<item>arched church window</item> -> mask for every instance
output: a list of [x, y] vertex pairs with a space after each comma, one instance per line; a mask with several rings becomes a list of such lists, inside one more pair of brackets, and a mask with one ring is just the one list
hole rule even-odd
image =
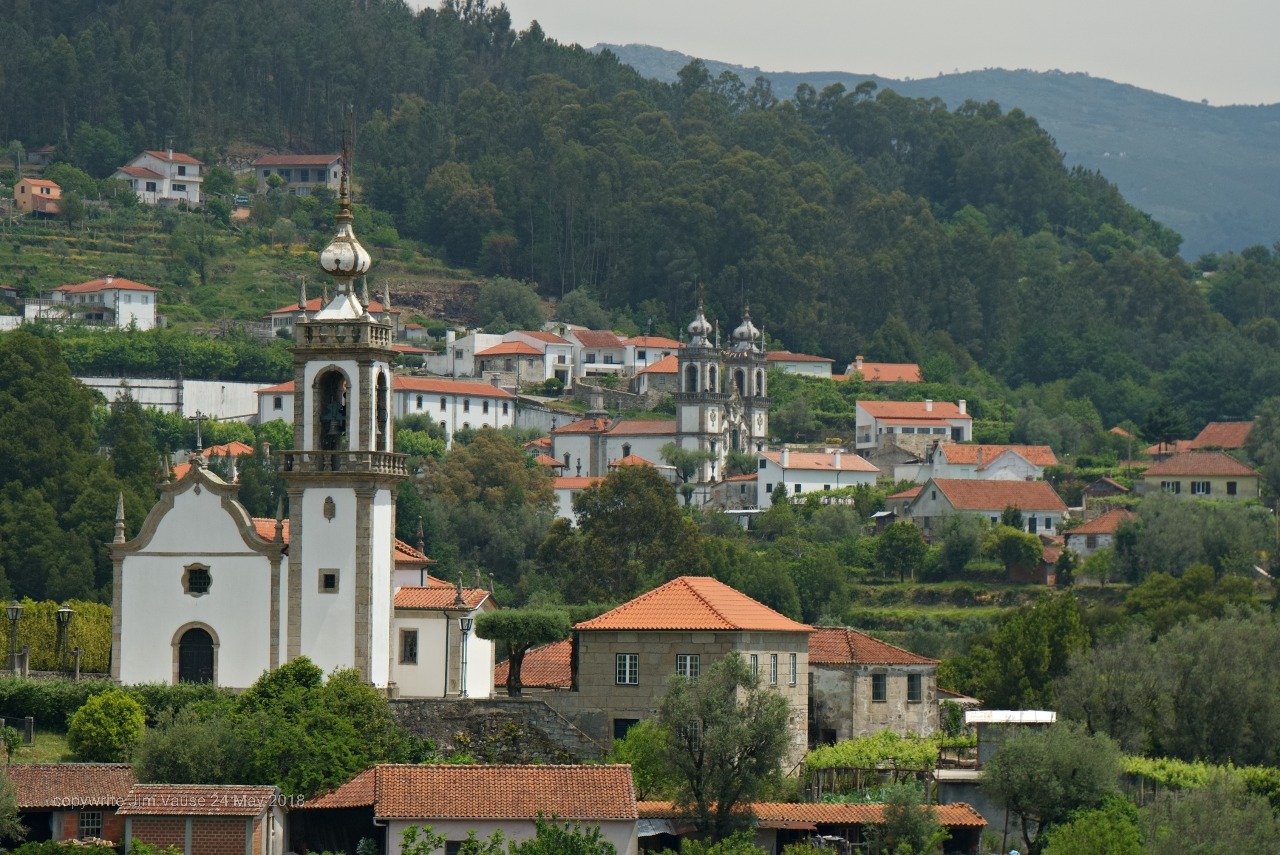
[[698, 373], [697, 366], [693, 365], [689, 365], [686, 370], [685, 385], [685, 391], [688, 393], [696, 393], [698, 390]]
[[748, 393], [746, 387], [746, 372], [740, 369], [734, 373], [734, 381], [737, 388], [737, 392], [741, 395], [747, 395]]
[[344, 374], [336, 369], [325, 371], [318, 379], [316, 385], [316, 413], [318, 417], [320, 429], [319, 443], [321, 450], [331, 451], [344, 449], [348, 426], [347, 404], [348, 385]]
[[708, 372], [708, 392], [718, 392], [718, 384], [717, 371], [715, 367], [711, 366]]
[[185, 632], [181, 637], [178, 644], [178, 681], [188, 683], [209, 683], [214, 681], [214, 645], [213, 638], [207, 630], [199, 627], [193, 627]]
[[754, 394], [758, 396], [765, 396], [765, 375], [763, 370], [757, 370]]

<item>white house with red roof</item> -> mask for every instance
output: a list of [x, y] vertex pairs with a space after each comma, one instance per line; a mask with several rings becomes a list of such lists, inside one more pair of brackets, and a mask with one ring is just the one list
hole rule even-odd
[[638, 855], [637, 808], [630, 766], [622, 765], [375, 765], [334, 791], [308, 800], [296, 808], [293, 816], [315, 837], [329, 842], [340, 851], [353, 851], [361, 838], [371, 838], [386, 855], [400, 855], [404, 832], [409, 826], [428, 827], [447, 840], [442, 853], [457, 853], [473, 831], [476, 838], [485, 839], [500, 831], [504, 840], [519, 842], [534, 838], [538, 819], [596, 828], [619, 855]]
[[624, 341], [624, 362], [632, 375], [669, 357], [673, 357], [682, 346], [679, 342], [666, 337], [650, 335], [642, 335], [629, 338]]
[[1122, 508], [1114, 508], [1106, 511], [1093, 519], [1065, 532], [1064, 541], [1066, 547], [1074, 552], [1082, 559], [1101, 549], [1113, 547], [1116, 533], [1122, 524], [1136, 518], [1132, 511]]
[[109, 274], [104, 277], [73, 285], [65, 285], [50, 290], [48, 301], [39, 301], [41, 308], [40, 316], [49, 319], [73, 320], [78, 322], [144, 330], [156, 327], [156, 304], [161, 289]]
[[549, 704], [603, 746], [624, 735], [630, 726], [655, 714], [672, 673], [695, 679], [733, 650], [759, 675], [762, 684], [783, 694], [791, 708], [789, 727], [791, 742], [788, 767], [802, 758], [807, 746], [809, 626], [790, 619], [712, 577], [679, 577], [614, 609], [574, 627], [571, 691], [543, 695]]
[[791, 352], [783, 350], [767, 352], [766, 357], [769, 368], [783, 371], [783, 372], [831, 379], [833, 360], [829, 358]]
[[930, 451], [928, 466], [923, 472], [923, 480], [929, 477], [952, 479], [1013, 480], [1038, 480], [1043, 478], [1045, 468], [1057, 465], [1058, 461], [1051, 447], [1046, 445], [959, 444], [939, 441]]
[[194, 207], [201, 203], [202, 162], [186, 154], [169, 149], [163, 151], [146, 150], [115, 172], [112, 177], [127, 183], [144, 204], [170, 204], [185, 203]]
[[577, 515], [573, 509], [573, 501], [582, 491], [597, 485], [604, 480], [603, 476], [558, 475], [553, 477], [553, 487], [556, 503], [556, 517], [568, 520], [573, 523], [577, 523]]
[[[522, 383], [539, 383], [555, 378], [568, 387], [572, 385], [574, 377], [573, 343], [554, 333], [538, 330], [514, 330], [502, 335], [471, 331], [461, 337], [450, 329], [445, 336], [445, 346], [441, 352], [425, 357], [425, 367], [430, 373], [448, 377], [479, 377], [483, 375], [482, 362], [487, 359], [498, 359], [489, 370], [507, 371], [507, 359], [511, 359], [510, 374], [519, 373]], [[517, 346], [492, 352], [504, 344]]]
[[1012, 506], [1022, 513], [1024, 530], [1033, 534], [1059, 532], [1069, 509], [1048, 482], [934, 478], [927, 481], [908, 507], [907, 514], [929, 537], [938, 534], [945, 518], [957, 513], [976, 514], [994, 525], [999, 523], [1004, 510]]
[[879, 473], [878, 468], [857, 454], [838, 448], [828, 451], [800, 451], [784, 448], [780, 450], [765, 450], [757, 453], [757, 480], [759, 487], [759, 507], [764, 510], [772, 506], [772, 494], [778, 484], [785, 484], [789, 496], [794, 500], [802, 500], [813, 494], [862, 485], [874, 486]]
[[856, 401], [856, 449], [860, 451], [878, 447], [891, 442], [903, 447], [919, 445], [923, 446], [938, 441], [961, 443], [972, 441], [972, 416], [967, 413], [967, 401], [961, 400], [955, 404], [927, 399], [923, 401]]
[[[494, 691], [495, 646], [492, 641], [478, 637], [473, 630], [475, 619], [481, 614], [498, 608], [490, 591], [483, 588], [454, 585], [432, 579], [432, 584], [397, 588], [394, 596], [393, 629], [395, 640], [393, 672], [398, 693], [406, 697], [458, 697], [489, 698]], [[461, 628], [469, 620], [466, 633]]]
[[326, 188], [334, 192], [338, 191], [342, 167], [342, 154], [264, 154], [252, 164], [260, 193], [268, 188], [267, 180], [272, 175], [278, 175], [283, 182], [282, 188], [293, 195], [308, 196], [318, 188]]
[[575, 328], [567, 328], [562, 336], [573, 345], [573, 361], [576, 369], [575, 378], [618, 376], [627, 373], [625, 337], [612, 331]]
[[593, 412], [582, 418], [551, 429], [552, 448], [549, 455], [564, 462], [567, 475], [597, 477], [607, 476], [611, 463], [633, 455], [655, 464], [662, 462], [661, 448], [676, 439], [676, 423], [668, 418], [659, 420], [610, 418], [599, 412]]
[[663, 392], [672, 393], [677, 392], [679, 372], [677, 356], [673, 354], [664, 357], [638, 370], [632, 379], [632, 391], [641, 394], [649, 392]]
[[1148, 495], [1161, 492], [1172, 495], [1204, 499], [1239, 500], [1257, 499], [1260, 495], [1260, 476], [1257, 471], [1221, 451], [1191, 451], [1176, 454], [1153, 465], [1143, 472], [1135, 487], [1139, 495]]

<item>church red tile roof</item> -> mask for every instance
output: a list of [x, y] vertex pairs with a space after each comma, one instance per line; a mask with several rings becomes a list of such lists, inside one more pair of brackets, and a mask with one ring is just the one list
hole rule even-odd
[[652, 462], [645, 459], [633, 453], [609, 463], [610, 468], [626, 466], [655, 466]]
[[1066, 505], [1049, 484], [1043, 481], [1016, 481], [965, 479], [933, 479], [930, 483], [945, 496], [955, 509], [976, 511], [1001, 510], [1006, 507], [1013, 506], [1025, 511], [1066, 511]]
[[711, 577], [686, 576], [675, 579], [593, 619], [577, 624], [575, 630], [740, 630], [809, 632], [811, 628], [787, 617]]
[[[399, 538], [394, 538], [395, 559], [398, 564], [402, 563], [415, 564], [436, 564], [434, 560]], [[276, 520], [272, 518], [252, 518], [256, 534], [265, 541], [272, 542], [275, 538]], [[290, 539], [290, 522], [287, 518], [282, 523], [282, 538], [287, 547]]]
[[224, 816], [257, 817], [280, 803], [280, 792], [275, 786], [183, 784], [136, 784], [129, 791], [117, 813], [123, 816]]
[[938, 661], [911, 652], [852, 629], [840, 627], [816, 627], [810, 635], [809, 648], [809, 661], [811, 665], [839, 665], [856, 664], [893, 665], [937, 665]]
[[1255, 477], [1259, 474], [1251, 468], [1220, 451], [1179, 453], [1153, 465], [1145, 471], [1145, 476], [1228, 476]]
[[566, 820], [619, 821], [636, 820], [637, 809], [629, 765], [379, 765], [367, 770], [333, 792], [308, 801], [302, 809], [373, 806], [374, 817], [422, 820], [472, 819], [477, 820], [534, 820], [542, 814]]
[[[571, 640], [563, 640], [531, 649], [526, 652], [521, 669], [521, 683], [523, 687], [530, 688], [562, 689], [569, 688], [572, 683], [572, 669], [571, 665], [572, 645]], [[495, 687], [505, 687], [509, 674], [509, 661], [503, 661], [495, 666], [494, 677]]]
[[618, 435], [676, 435], [676, 420], [620, 419], [608, 429], [608, 433]]
[[558, 460], [544, 452], [538, 454], [534, 459], [534, 463], [541, 466], [545, 466], [551, 468], [565, 468], [566, 464], [562, 460]]
[[[400, 587], [394, 594], [394, 607], [400, 609], [412, 609], [438, 611], [457, 609], [457, 588], [447, 585], [432, 585], [423, 587]], [[490, 592], [484, 589], [463, 587], [462, 596], [466, 609], [473, 610], [480, 607], [490, 596]]]
[[601, 476], [561, 476], [553, 479], [553, 489], [584, 489], [595, 485], [604, 480]]
[[[796, 823], [834, 825], [869, 825], [883, 823], [885, 805], [870, 803], [841, 804], [756, 802], [749, 807], [758, 823], [766, 827], [775, 823]], [[981, 828], [988, 823], [976, 810], [964, 802], [931, 806], [940, 824], [949, 827], [964, 827]], [[649, 819], [676, 818], [681, 816], [673, 802], [643, 801], [637, 804], [639, 817]]]
[[21, 810], [33, 810], [76, 806], [88, 808], [111, 807], [121, 804], [136, 781], [131, 765], [122, 763], [13, 763], [6, 767], [6, 774], [14, 786], [17, 807]]

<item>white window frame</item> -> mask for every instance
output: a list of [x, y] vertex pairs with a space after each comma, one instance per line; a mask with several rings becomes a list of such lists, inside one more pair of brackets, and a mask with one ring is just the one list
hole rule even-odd
[[677, 674], [690, 680], [697, 680], [700, 674], [700, 654], [677, 654], [676, 661], [676, 672]]
[[638, 665], [639, 655], [635, 653], [617, 653], [615, 659], [615, 685], [638, 685]]

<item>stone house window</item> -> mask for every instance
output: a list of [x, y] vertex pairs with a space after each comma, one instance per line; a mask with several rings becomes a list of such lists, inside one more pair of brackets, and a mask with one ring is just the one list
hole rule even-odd
[[798, 655], [792, 652], [789, 656], [789, 667], [788, 684], [792, 686], [797, 685], [798, 679]]
[[920, 674], [907, 674], [907, 699], [909, 703], [920, 703], [922, 700], [922, 678]]
[[700, 658], [699, 654], [677, 654], [676, 671], [680, 676], [693, 680], [698, 680], [700, 669]]
[[872, 702], [887, 702], [887, 674], [883, 673], [872, 674]]
[[618, 653], [616, 657], [616, 685], [638, 685], [638, 653]]
[[613, 740], [617, 740], [625, 738], [631, 727], [639, 723], [638, 719], [617, 718], [613, 720]]
[[757, 654], [750, 654], [749, 661], [750, 672], [753, 678], [758, 677], [759, 671], [759, 658]]
[[1232, 496], [1237, 495], [1237, 482], [1233, 481], [1227, 481], [1226, 484], [1226, 494]]
[[778, 685], [779, 669], [778, 654], [770, 654], [770, 685]]

